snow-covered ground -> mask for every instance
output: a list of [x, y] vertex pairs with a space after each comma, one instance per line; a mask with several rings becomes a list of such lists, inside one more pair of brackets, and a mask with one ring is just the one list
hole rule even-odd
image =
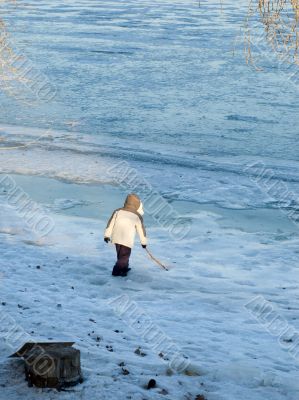
[[[299, 158], [296, 127], [298, 123], [298, 93], [286, 76], [288, 72], [260, 53], [266, 71], [258, 73], [244, 62], [242, 38], [238, 38], [247, 10], [247, 1], [224, 0], [206, 1], [174, 0], [40, 1], [29, 0], [3, 9], [13, 46], [57, 87], [57, 96], [50, 102], [19, 102], [5, 90], [0, 93], [0, 274], [0, 399], [124, 399], [141, 400], [146, 399], [193, 400], [201, 394], [208, 400], [299, 400], [299, 361], [289, 349], [297, 346], [299, 323], [298, 247], [299, 241], [298, 224]], [[145, 208], [145, 219], [152, 253], [171, 267], [167, 273], [154, 264], [139, 245], [134, 248], [131, 261], [132, 270], [126, 278], [112, 278], [111, 271], [115, 257], [115, 249], [102, 241], [103, 230], [112, 210], [120, 206], [131, 187], [118, 165], [126, 165], [170, 204], [178, 215], [192, 227], [184, 238], [173, 238]], [[35, 340], [71, 340], [81, 350], [84, 382], [65, 393], [28, 388], [24, 378], [22, 361], [8, 358], [25, 338]], [[153, 341], [145, 339], [124, 315], [120, 315], [114, 310], [115, 299], [127, 300], [175, 345], [190, 364], [184, 372], [176, 372], [159, 354], [164, 349], [153, 349]], [[26, 196], [54, 226], [47, 236], [34, 231], [32, 221], [23, 215], [17, 196], [10, 197], [12, 181], [20, 196]], [[250, 301], [257, 298], [266, 300], [273, 308], [273, 315], [281, 318], [283, 330], [272, 327], [263, 312], [264, 320], [255, 318]], [[23, 333], [15, 343], [7, 331], [14, 325]], [[149, 391], [144, 388], [151, 377], [157, 380], [157, 388]], [[25, 98], [35, 94], [20, 86]]]
[[[299, 369], [298, 363], [251, 314], [244, 306], [257, 296], [263, 295], [288, 322], [290, 327], [298, 328], [299, 309], [297, 276], [298, 254], [298, 229], [278, 210], [260, 210], [257, 221], [249, 210], [228, 210], [183, 202], [177, 204], [182, 216], [192, 220], [192, 232], [182, 240], [172, 240], [166, 231], [149, 218], [148, 231], [151, 250], [171, 268], [167, 273], [150, 261], [139, 245], [134, 249], [129, 277], [120, 279], [110, 277], [115, 256], [113, 248], [103, 243], [102, 234], [108, 214], [123, 201], [125, 189], [97, 183], [97, 175], [90, 181], [91, 168], [83, 173], [88, 158], [92, 167], [93, 156], [87, 153], [72, 155], [72, 149], [47, 149], [40, 143], [24, 148], [2, 151], [1, 167], [31, 199], [43, 205], [45, 214], [54, 220], [55, 228], [46, 237], [38, 237], [24, 218], [20, 217], [18, 202], [14, 205], [3, 187], [0, 196], [1, 274], [1, 317], [7, 313], [34, 340], [72, 340], [82, 352], [82, 364], [85, 382], [66, 393], [60, 393], [59, 398], [82, 399], [96, 398], [111, 399], [121, 398], [144, 399], [195, 399], [196, 395], [203, 394], [208, 399], [298, 399], [299, 389], [296, 378]], [[110, 303], [114, 299], [126, 295], [147, 317], [172, 340], [191, 362], [186, 373], [171, 372], [168, 364], [126, 321], [115, 313]], [[22, 362], [5, 358], [16, 350], [12, 343], [1, 340], [1, 397], [8, 398], [35, 399], [41, 396], [40, 390], [28, 388], [24, 380]], [[47, 175], [47, 167], [53, 158], [57, 160], [51, 170], [56, 179], [25, 176], [23, 172]], [[99, 174], [104, 180], [105, 162], [110, 163], [111, 159], [94, 155], [99, 161]], [[150, 378], [156, 378], [158, 388], [147, 391], [145, 387]], [[58, 397], [57, 393], [43, 391], [42, 398], [51, 399]], [[63, 171], [67, 176], [57, 176], [55, 170]], [[1, 331], [2, 339], [6, 334], [6, 324]], [[134, 353], [140, 347], [145, 356]], [[77, 164], [71, 163], [67, 166], [68, 157]], [[123, 375], [123, 368], [129, 371], [129, 375]], [[25, 139], [18, 136], [17, 143]]]
[[[160, 258], [173, 267], [165, 273], [149, 261], [137, 246], [132, 258], [132, 271], [126, 279], [113, 279], [110, 275], [114, 257], [114, 249], [101, 243], [104, 220], [99, 220], [53, 214], [56, 229], [45, 239], [37, 244], [17, 217], [13, 219], [13, 210], [1, 205], [1, 290], [2, 312], [8, 313], [34, 339], [50, 340], [65, 339], [74, 340], [82, 352], [82, 363], [85, 382], [69, 394], [60, 394], [60, 398], [117, 398], [121, 390], [121, 398], [144, 399], [161, 398], [161, 389], [168, 391], [162, 398], [176, 399], [193, 398], [198, 394], [205, 394], [208, 399], [297, 399], [299, 392], [297, 381], [298, 363], [286, 352], [282, 350], [277, 340], [264, 330], [244, 308], [245, 304], [257, 295], [263, 294], [292, 325], [298, 328], [298, 288], [297, 281], [298, 238], [291, 235], [284, 237], [278, 234], [249, 233], [236, 229], [221, 229], [218, 222], [219, 215], [199, 210], [194, 217], [195, 228], [192, 237], [179, 243], [171, 243], [160, 228], [150, 228], [151, 247]], [[168, 375], [168, 365], [120, 318], [114, 314], [107, 301], [125, 293], [174, 341], [191, 362], [190, 369], [196, 376], [181, 374]], [[18, 398], [29, 399], [40, 398], [40, 391], [26, 388], [21, 363], [5, 359], [14, 350], [1, 341], [1, 398]], [[144, 386], [151, 377], [157, 379], [158, 389], [145, 391]], [[140, 346], [147, 356], [141, 357], [133, 352]], [[124, 362], [129, 375], [122, 375], [120, 362]], [[58, 397], [52, 393], [42, 394], [45, 399]], [[106, 346], [112, 346], [113, 352], [108, 351]]]

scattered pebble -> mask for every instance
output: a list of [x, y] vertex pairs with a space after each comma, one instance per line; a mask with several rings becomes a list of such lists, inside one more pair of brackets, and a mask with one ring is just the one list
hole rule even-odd
[[122, 373], [123, 375], [127, 375], [131, 373], [127, 370], [128, 369], [122, 368], [122, 369]]
[[156, 387], [156, 380], [154, 379], [150, 379], [148, 383], [147, 388], [149, 390]]
[[135, 351], [134, 353], [142, 357], [145, 357], [146, 355], [146, 353], [142, 352], [140, 347], [138, 347]]

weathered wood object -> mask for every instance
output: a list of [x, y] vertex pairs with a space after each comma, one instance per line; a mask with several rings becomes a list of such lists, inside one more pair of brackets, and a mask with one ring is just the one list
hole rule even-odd
[[23, 347], [23, 353], [17, 352], [14, 356], [23, 357], [25, 362], [25, 374], [29, 386], [36, 386], [42, 388], [52, 388], [61, 389], [65, 387], [72, 386], [83, 382], [81, 371], [80, 358], [80, 351], [72, 347], [71, 348], [72, 343], [37, 343], [32, 346]]

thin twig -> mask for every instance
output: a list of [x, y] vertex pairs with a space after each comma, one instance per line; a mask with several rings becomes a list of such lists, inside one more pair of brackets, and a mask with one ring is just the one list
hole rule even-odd
[[146, 251], [151, 259], [162, 268], [167, 271], [168, 271], [168, 268], [156, 258], [153, 256], [147, 248], [145, 248]]

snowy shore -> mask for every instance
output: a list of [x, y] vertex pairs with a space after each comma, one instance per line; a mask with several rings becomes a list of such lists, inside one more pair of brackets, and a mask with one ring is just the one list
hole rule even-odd
[[[172, 267], [168, 272], [161, 270], [148, 259], [140, 245], [134, 249], [131, 265], [132, 270], [127, 278], [117, 279], [110, 276], [115, 255], [113, 247], [103, 244], [102, 234], [109, 212], [122, 202], [125, 190], [110, 185], [71, 182], [69, 174], [66, 181], [60, 176], [53, 180], [44, 168], [53, 156], [53, 151], [47, 150], [39, 143], [26, 149], [6, 150], [0, 160], [9, 155], [24, 159], [39, 151], [44, 151], [42, 159], [32, 158], [32, 163], [39, 161], [39, 177], [10, 174], [24, 172], [26, 165], [31, 175], [30, 163], [1, 164], [2, 171], [7, 173], [36, 201], [42, 205], [55, 224], [53, 231], [45, 237], [38, 238], [9, 202], [5, 190], [1, 192], [0, 244], [1, 248], [1, 315], [7, 314], [35, 340], [71, 339], [82, 352], [82, 363], [85, 382], [68, 392], [59, 393], [59, 399], [115, 399], [121, 391], [123, 399], [193, 399], [201, 393], [209, 400], [285, 399], [294, 400], [298, 398], [299, 390], [296, 379], [299, 370], [298, 363], [251, 314], [245, 305], [257, 296], [264, 296], [293, 328], [298, 329], [299, 307], [297, 278], [298, 238], [296, 227], [278, 210], [272, 210], [273, 215], [261, 212], [259, 224], [253, 222], [249, 210], [227, 214], [228, 210], [199, 204], [192, 208], [181, 202], [176, 204], [192, 221], [192, 231], [184, 240], [171, 241], [166, 231], [148, 219], [150, 246], [155, 255]], [[190, 361], [188, 374], [171, 372], [168, 364], [120, 317], [115, 314], [109, 303], [112, 299], [125, 294], [149, 316], [154, 323], [168, 335]], [[1, 398], [18, 399], [40, 399], [40, 390], [26, 388], [21, 362], [6, 358], [16, 350], [1, 340]], [[144, 388], [150, 378], [156, 378], [158, 388], [148, 391]], [[42, 395], [46, 400], [57, 398], [58, 393], [43, 391]], [[76, 172], [84, 171], [84, 157], [77, 159]], [[145, 356], [134, 353], [140, 347]], [[129, 374], [124, 375], [123, 369], [129, 370]], [[107, 197], [113, 200], [107, 206]], [[0, 334], [5, 336], [4, 327]]]

